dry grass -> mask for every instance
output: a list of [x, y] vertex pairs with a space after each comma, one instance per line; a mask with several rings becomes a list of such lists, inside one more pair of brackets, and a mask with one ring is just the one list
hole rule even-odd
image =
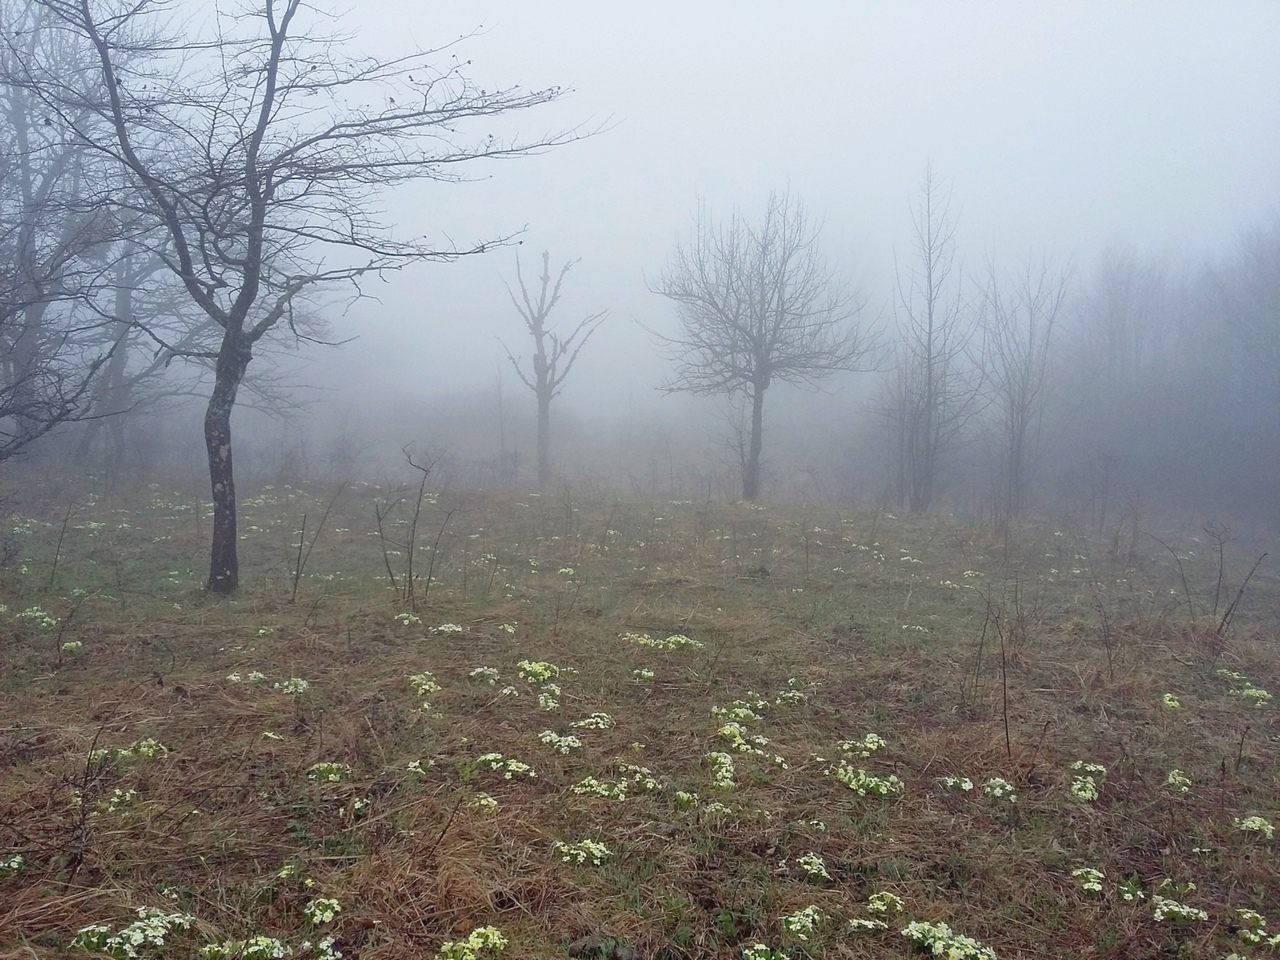
[[[126, 924], [141, 905], [192, 915], [165, 955], [194, 956], [202, 944], [269, 934], [292, 947], [330, 931], [347, 958], [422, 957], [483, 924], [501, 928], [515, 957], [587, 955], [738, 958], [755, 941], [804, 957], [902, 957], [911, 949], [897, 931], [909, 919], [943, 921], [1006, 956], [1266, 956], [1237, 938], [1238, 908], [1259, 911], [1280, 933], [1280, 875], [1273, 842], [1237, 829], [1236, 818], [1257, 814], [1280, 826], [1280, 728], [1275, 701], [1255, 708], [1224, 668], [1280, 695], [1274, 574], [1257, 576], [1224, 643], [1212, 605], [1217, 562], [1183, 541], [1183, 575], [1168, 556], [1114, 558], [1109, 540], [1033, 524], [1004, 539], [939, 516], [917, 520], [828, 508], [530, 498], [428, 503], [418, 540], [414, 610], [389, 587], [388, 562], [403, 592], [407, 546], [379, 543], [371, 504], [395, 502], [389, 491], [356, 486], [339, 499], [290, 603], [300, 515], [318, 516], [331, 493], [271, 489], [244, 501], [247, 592], [233, 604], [211, 602], [199, 592], [200, 507], [152, 490], [144, 503], [81, 502], [64, 532], [65, 504], [43, 520], [34, 505], [13, 522], [14, 557], [0, 584], [0, 858], [20, 853], [26, 865], [0, 880], [0, 955], [87, 956], [70, 941], [88, 923]], [[731, 750], [712, 711], [756, 692], [771, 702], [746, 733], [769, 738], [763, 756], [734, 752], [736, 788], [716, 790], [706, 754]], [[899, 797], [860, 797], [829, 774], [845, 741], [873, 731], [888, 745], [854, 765], [905, 784]], [[897, 894], [907, 906], [883, 934], [846, 931], [877, 891]], [[519, 678], [522, 659], [566, 667], [556, 711], [540, 709], [537, 685]], [[616, 801], [573, 792], [582, 779], [629, 780], [645, 766], [660, 783]], [[597, 867], [560, 863], [552, 845], [587, 838], [605, 842], [613, 857]], [[1208, 921], [1156, 921], [1149, 898], [1160, 892], [1208, 912]], [[1071, 796], [1074, 760], [1106, 765], [1096, 802]], [[783, 932], [781, 917], [814, 904], [827, 918], [807, 943]], [[91, 751], [126, 747], [148, 736], [164, 743], [167, 756], [94, 760]], [[703, 647], [661, 651], [624, 639], [626, 633], [687, 634]], [[309, 926], [304, 909], [317, 896], [337, 898], [343, 910], [323, 931]], [[537, 778], [487, 769], [476, 760], [490, 751], [531, 764]], [[996, 776], [1016, 785], [1017, 804], [982, 798], [980, 785]], [[580, 737], [581, 749], [557, 755], [538, 739], [544, 729]], [[1105, 872], [1103, 895], [1085, 893], [1070, 871], [1085, 865]], [[332, 783], [307, 776], [316, 762], [345, 763], [350, 777]], [[427, 670], [442, 688], [424, 699], [405, 680]], [[821, 856], [830, 878], [810, 877], [797, 862], [808, 852]], [[1114, 890], [1132, 877], [1149, 899], [1125, 903]], [[596, 711], [614, 718], [610, 730], [571, 726]], [[945, 792], [937, 779], [970, 777], [974, 792]], [[1175, 767], [1192, 780], [1185, 795], [1164, 784]], [[296, 695], [273, 687], [295, 676], [310, 686]], [[494, 686], [470, 675], [480, 665], [500, 672]], [[802, 701], [774, 703], [793, 679]], [[56, 625], [19, 615], [38, 605]]]

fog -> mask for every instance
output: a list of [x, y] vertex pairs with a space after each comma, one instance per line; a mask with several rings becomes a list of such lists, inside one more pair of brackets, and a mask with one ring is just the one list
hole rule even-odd
[[[442, 248], [509, 239], [456, 262], [418, 265], [361, 281], [359, 298], [339, 290], [315, 307], [336, 347], [279, 342], [272, 359], [255, 359], [249, 377], [282, 376], [288, 398], [255, 413], [251, 396], [237, 413], [240, 471], [269, 476], [292, 449], [313, 470], [386, 468], [406, 445], [474, 463], [517, 454], [504, 482], [529, 482], [535, 400], [505, 356], [530, 357], [529, 336], [509, 298], [519, 255], [527, 283], [534, 283], [544, 249], [554, 270], [574, 260], [551, 320], [562, 330], [603, 309], [610, 317], [584, 349], [553, 408], [556, 466], [563, 477], [656, 490], [658, 473], [694, 470], [702, 493], [732, 495], [735, 457], [721, 442], [727, 431], [724, 400], [664, 394], [673, 364], [659, 337], [679, 335], [678, 311], [651, 290], [701, 205], [713, 218], [759, 218], [771, 191], [789, 191], [820, 225], [823, 258], [863, 299], [862, 322], [883, 329], [888, 348], [899, 313], [894, 276], [911, 257], [912, 210], [927, 166], [950, 193], [962, 298], [975, 303], [992, 273], [1035, 261], [1071, 276], [1071, 315], [1061, 323], [1058, 394], [1086, 391], [1076, 373], [1090, 369], [1083, 311], [1107, 257], [1161, 265], [1163, 290], [1182, 290], [1233, 259], [1248, 231], [1266, 228], [1280, 200], [1280, 5], [1260, 3], [824, 3], [785, 5], [750, 2], [611, 4], [362, 0], [335, 19], [355, 47], [384, 59], [416, 46], [466, 61], [464, 72], [482, 88], [565, 86], [567, 94], [551, 105], [470, 125], [463, 140], [492, 131], [536, 137], [572, 129], [577, 141], [524, 157], [466, 164], [463, 183], [422, 181], [384, 194], [377, 215], [403, 238], [428, 237]], [[885, 356], [882, 373], [841, 373], [810, 392], [779, 384], [769, 394], [764, 462], [775, 494], [879, 496], [887, 482], [873, 408], [893, 364]], [[168, 408], [149, 433], [199, 460], [198, 411]], [[1046, 414], [1059, 446], [1081, 423], [1078, 406]], [[955, 458], [972, 491], [984, 490], [976, 448]], [[1187, 509], [1213, 510], [1218, 496], [1212, 485], [1180, 500]], [[1262, 490], [1224, 498], [1222, 509], [1243, 510], [1273, 489], [1268, 478]], [[1145, 333], [1150, 340], [1177, 312], [1168, 309]], [[1143, 368], [1153, 383], [1173, 383], [1168, 374]], [[1274, 410], [1262, 430], [1273, 443]], [[1133, 495], [1149, 465], [1133, 472]], [[1224, 414], [1228, 433], [1243, 421]]]

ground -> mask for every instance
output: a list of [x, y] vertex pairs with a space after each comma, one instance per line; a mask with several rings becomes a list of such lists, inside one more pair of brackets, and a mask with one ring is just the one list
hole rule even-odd
[[136, 956], [295, 957], [890, 957], [923, 956], [950, 929], [952, 956], [1047, 957], [1278, 956], [1280, 877], [1273, 828], [1280, 825], [1279, 582], [1268, 559], [1239, 593], [1255, 557], [1214, 538], [1028, 521], [999, 531], [942, 515], [916, 518], [840, 507], [625, 500], [593, 494], [466, 496], [360, 483], [255, 489], [241, 496], [242, 592], [229, 602], [202, 593], [209, 505], [179, 484], [110, 497], [72, 491], [10, 498], [0, 594], [0, 956]]

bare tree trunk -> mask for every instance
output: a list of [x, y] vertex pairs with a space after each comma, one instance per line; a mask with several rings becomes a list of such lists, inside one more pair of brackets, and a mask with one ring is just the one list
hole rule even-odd
[[251, 356], [247, 348], [241, 349], [233, 336], [228, 335], [224, 340], [217, 360], [215, 382], [205, 416], [204, 429], [214, 510], [213, 514], [211, 564], [207, 588], [211, 594], [229, 595], [238, 589], [237, 515], [232, 456], [231, 417], [236, 395]]
[[753, 389], [752, 402], [752, 418], [749, 451], [744, 465], [743, 478], [743, 500], [754, 501], [759, 497], [760, 477], [760, 460], [762, 447], [763, 410], [764, 388], [757, 387]]
[[540, 488], [545, 488], [551, 483], [552, 475], [550, 453], [550, 431], [551, 427], [550, 412], [551, 396], [549, 391], [538, 393], [537, 448], [538, 474], [538, 484]]

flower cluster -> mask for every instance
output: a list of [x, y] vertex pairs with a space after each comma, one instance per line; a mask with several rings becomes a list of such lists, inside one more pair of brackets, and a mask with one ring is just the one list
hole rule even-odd
[[1236, 932], [1237, 938], [1248, 944], [1255, 945], [1261, 945], [1273, 948], [1280, 947], [1280, 934], [1269, 935], [1266, 929], [1266, 920], [1264, 916], [1254, 911], [1242, 908], [1236, 910], [1238, 928]]
[[804, 701], [806, 697], [802, 689], [803, 683], [795, 678], [790, 678], [787, 683], [787, 687], [777, 693], [773, 702], [778, 705], [793, 704]]
[[609, 714], [600, 712], [596, 712], [583, 719], [573, 722], [571, 726], [581, 729], [601, 730], [610, 729], [615, 726], [615, 722]]
[[1275, 827], [1263, 817], [1252, 815], [1233, 820], [1235, 827], [1240, 831], [1250, 833], [1256, 833], [1268, 840], [1274, 839]]
[[1018, 798], [1015, 787], [1008, 781], [1002, 778], [994, 777], [988, 779], [983, 786], [983, 795], [996, 800], [1006, 800], [1010, 803], [1016, 803]]
[[13, 854], [5, 856], [0, 856], [0, 879], [14, 875], [22, 869], [26, 862], [24, 857], [20, 854]]
[[200, 955], [208, 960], [282, 960], [290, 953], [281, 941], [264, 935], [260, 935], [244, 940], [230, 940], [205, 946], [200, 950]]
[[1152, 900], [1153, 915], [1156, 921], [1163, 921], [1167, 919], [1182, 921], [1203, 921], [1208, 920], [1208, 914], [1202, 909], [1191, 907], [1160, 895], [1153, 895]]
[[561, 668], [553, 664], [543, 661], [534, 661], [522, 660], [517, 665], [517, 669], [521, 678], [530, 684], [542, 684], [559, 677], [562, 672]]
[[735, 771], [732, 758], [729, 754], [722, 752], [713, 752], [707, 754], [706, 758], [712, 769], [713, 784], [718, 788], [729, 790], [735, 787]]
[[1103, 890], [1102, 882], [1104, 878], [1104, 873], [1096, 868], [1086, 867], [1081, 867], [1072, 870], [1072, 876], [1079, 882], [1082, 889], [1087, 892], [1101, 894]]
[[91, 951], [134, 960], [141, 956], [142, 952], [157, 953], [164, 947], [166, 939], [173, 930], [185, 930], [190, 928], [194, 921], [194, 917], [179, 913], [166, 913], [162, 910], [146, 906], [137, 908], [138, 919], [114, 934], [108, 925], [96, 924], [79, 929], [71, 944]]
[[424, 697], [442, 690], [432, 673], [425, 671], [423, 673], [406, 677], [406, 680], [417, 696]]
[[1170, 709], [1177, 709], [1181, 707], [1181, 701], [1174, 693], [1166, 693], [1162, 695], [1162, 702], [1164, 706]]
[[519, 775], [534, 779], [537, 775], [529, 765], [517, 760], [504, 757], [500, 752], [489, 752], [477, 757], [475, 762], [477, 766], [504, 773], [504, 779], [511, 780], [515, 775]]
[[860, 739], [840, 741], [837, 745], [841, 751], [847, 754], [857, 753], [860, 758], [867, 759], [874, 753], [887, 745], [886, 741], [876, 733], [869, 733]]
[[496, 668], [487, 666], [481, 666], [470, 671], [469, 677], [494, 686], [499, 678], [499, 672]]
[[995, 952], [974, 939], [955, 932], [945, 923], [931, 923], [919, 921], [913, 921], [900, 931], [903, 937], [935, 956], [944, 957], [948, 960], [996, 960]]
[[341, 905], [336, 899], [328, 898], [316, 898], [306, 905], [303, 912], [307, 920], [312, 924], [318, 926], [333, 921], [341, 909]]
[[568, 755], [572, 750], [582, 748], [582, 741], [574, 736], [562, 736], [549, 729], [541, 732], [538, 736], [539, 741], [550, 748], [557, 754]]
[[971, 792], [974, 788], [973, 781], [969, 778], [949, 775], [943, 777], [937, 778], [936, 781], [943, 790], [951, 792]]
[[628, 782], [624, 780], [616, 781], [602, 781], [592, 776], [588, 776], [571, 787], [571, 791], [578, 795], [599, 797], [614, 800], [625, 800], [627, 795]]
[[123, 760], [137, 758], [162, 758], [167, 756], [169, 752], [167, 747], [153, 738], [143, 738], [123, 748], [102, 748], [91, 751], [89, 758], [90, 764], [102, 764], [117, 760]]
[[352, 779], [352, 771], [350, 766], [344, 763], [329, 761], [322, 761], [314, 764], [309, 768], [307, 774], [309, 779], [313, 781], [332, 782], [344, 782]]
[[599, 866], [612, 857], [612, 853], [604, 844], [593, 840], [587, 839], [574, 843], [556, 842], [553, 847], [553, 853], [563, 862], [568, 864], [583, 865], [589, 863], [594, 866]]
[[665, 639], [656, 639], [645, 633], [626, 632], [620, 637], [641, 646], [659, 650], [696, 649], [702, 649], [705, 644], [681, 634], [670, 635]]
[[496, 954], [507, 946], [508, 940], [498, 929], [492, 926], [485, 926], [474, 929], [464, 940], [445, 942], [436, 956], [436, 960], [477, 960], [484, 955]]
[[1074, 797], [1085, 802], [1091, 802], [1098, 799], [1100, 782], [1105, 778], [1107, 771], [1104, 765], [1077, 760], [1069, 767], [1081, 775], [1074, 777], [1070, 787], [1070, 791]]
[[309, 689], [310, 685], [308, 681], [304, 679], [295, 677], [274, 684], [272, 689], [276, 689], [286, 694], [297, 695], [304, 693]]
[[860, 768], [855, 768], [843, 760], [834, 768], [827, 771], [860, 796], [869, 796], [887, 797], [899, 794], [904, 790], [902, 781], [895, 775], [884, 777], [875, 776]]
[[821, 856], [813, 852], [809, 852], [798, 858], [797, 863], [805, 873], [814, 878], [832, 879]]
[[741, 956], [742, 960], [788, 960], [786, 954], [758, 942], [744, 948]]
[[1163, 784], [1174, 792], [1183, 793], [1188, 793], [1191, 786], [1191, 781], [1182, 770], [1174, 769], [1169, 772]]
[[720, 719], [741, 723], [745, 723], [759, 721], [769, 705], [767, 700], [761, 697], [753, 691], [748, 691], [745, 698], [733, 701], [728, 707], [712, 706], [711, 711], [712, 715]]
[[807, 942], [817, 929], [817, 925], [824, 919], [820, 909], [815, 905], [810, 905], [792, 914], [782, 917], [780, 922], [785, 932], [802, 942]]

